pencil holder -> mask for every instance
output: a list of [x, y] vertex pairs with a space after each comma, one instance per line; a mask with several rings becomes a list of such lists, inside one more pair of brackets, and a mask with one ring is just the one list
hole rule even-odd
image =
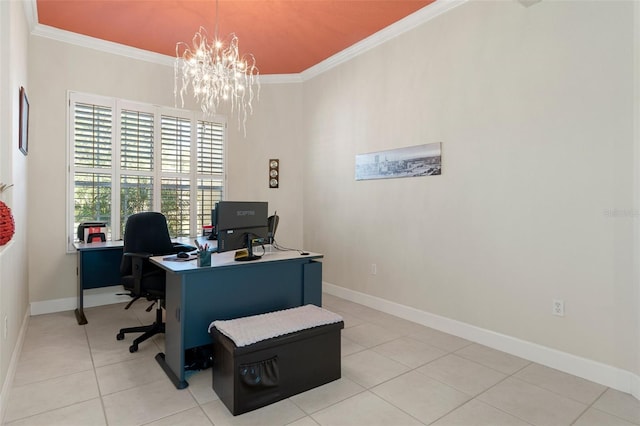
[[211, 266], [211, 251], [207, 250], [202, 250], [197, 253], [197, 266], [200, 267], [204, 267]]

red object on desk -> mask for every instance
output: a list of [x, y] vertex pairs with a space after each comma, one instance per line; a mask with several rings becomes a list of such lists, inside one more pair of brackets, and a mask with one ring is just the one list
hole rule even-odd
[[214, 228], [214, 226], [212, 225], [203, 225], [203, 236], [208, 236], [213, 232]]

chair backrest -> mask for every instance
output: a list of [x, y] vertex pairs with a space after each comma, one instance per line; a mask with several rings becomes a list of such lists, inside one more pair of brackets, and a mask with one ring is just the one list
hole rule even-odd
[[278, 225], [279, 221], [279, 216], [277, 215], [273, 215], [268, 217], [268, 231], [269, 243], [273, 243], [273, 242]]
[[[162, 213], [156, 212], [143, 212], [131, 215], [126, 222], [124, 238], [124, 246], [123, 251], [126, 253], [150, 253], [154, 255], [164, 255], [174, 253], [173, 245], [169, 233], [166, 218]], [[120, 269], [121, 275], [129, 275], [131, 272], [131, 258], [123, 256]]]

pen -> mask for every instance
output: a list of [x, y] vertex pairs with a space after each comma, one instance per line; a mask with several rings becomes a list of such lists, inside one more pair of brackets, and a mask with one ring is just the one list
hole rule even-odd
[[195, 243], [197, 247], [200, 251], [203, 249], [202, 247], [197, 240], [194, 240]]

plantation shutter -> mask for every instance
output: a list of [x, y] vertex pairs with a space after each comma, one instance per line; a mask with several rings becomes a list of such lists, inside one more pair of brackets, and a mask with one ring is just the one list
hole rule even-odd
[[153, 182], [154, 160], [154, 114], [126, 109], [122, 109], [120, 113], [120, 165], [121, 169], [120, 184], [120, 231], [123, 236], [127, 218], [136, 213], [153, 210]]
[[76, 103], [74, 114], [74, 163], [76, 168], [111, 168], [112, 144], [112, 133], [113, 121], [111, 108], [97, 105], [93, 105], [80, 103]]
[[159, 211], [165, 214], [172, 237], [198, 235], [202, 230], [202, 225], [211, 224], [211, 209], [223, 196], [225, 172], [224, 147], [226, 140], [226, 125], [224, 117], [215, 117], [216, 123], [206, 121], [200, 113], [88, 94], [68, 92], [68, 153], [67, 158], [68, 182], [67, 249], [73, 251], [73, 244], [77, 239], [77, 227], [82, 222], [106, 222], [108, 231], [107, 239], [122, 239], [127, 219], [133, 214], [144, 211]]
[[161, 211], [167, 218], [170, 234], [178, 236], [189, 236], [190, 230], [190, 207], [191, 187], [190, 183], [191, 141], [191, 120], [183, 118], [161, 115]]
[[211, 223], [211, 210], [215, 207], [215, 203], [223, 199], [224, 166], [224, 125], [220, 123], [197, 121], [197, 171], [198, 175], [197, 190], [197, 226], [201, 229], [203, 225], [207, 225]]
[[153, 114], [136, 111], [122, 110], [121, 115], [121, 168], [125, 170], [153, 171], [154, 135], [154, 118]]
[[111, 224], [111, 199], [112, 177], [111, 173], [113, 148], [112, 143], [113, 115], [112, 107], [83, 103], [74, 103], [73, 137], [74, 187], [73, 193], [74, 207], [73, 228], [77, 228], [81, 222], [90, 221], [102, 221]]

